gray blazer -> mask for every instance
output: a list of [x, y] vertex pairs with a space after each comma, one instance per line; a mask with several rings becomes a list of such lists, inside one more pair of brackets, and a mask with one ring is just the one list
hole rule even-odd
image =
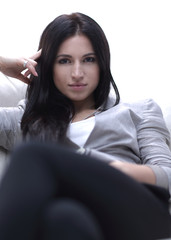
[[[81, 148], [73, 143], [73, 146], [77, 149], [79, 153], [85, 154], [106, 162], [113, 161], [126, 161], [137, 164], [145, 164], [151, 167], [155, 174], [157, 181], [157, 185], [169, 189], [171, 194], [171, 152], [169, 148], [170, 140], [170, 136], [163, 118], [162, 113], [160, 108], [153, 100], [149, 99], [133, 103], [121, 103], [114, 107], [110, 98], [108, 102], [103, 108], [103, 111], [95, 116], [95, 126], [87, 140], [83, 148]], [[0, 146], [8, 150], [11, 150], [15, 144], [21, 142], [21, 131], [20, 126], [21, 118], [23, 114], [25, 106], [25, 102], [22, 100], [16, 108], [0, 108]]]

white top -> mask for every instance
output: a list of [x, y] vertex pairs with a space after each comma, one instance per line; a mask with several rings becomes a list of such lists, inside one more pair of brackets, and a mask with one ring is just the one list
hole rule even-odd
[[95, 118], [94, 116], [87, 119], [81, 121], [75, 122], [70, 124], [67, 131], [67, 135], [69, 139], [81, 147], [83, 147], [87, 140], [95, 125]]

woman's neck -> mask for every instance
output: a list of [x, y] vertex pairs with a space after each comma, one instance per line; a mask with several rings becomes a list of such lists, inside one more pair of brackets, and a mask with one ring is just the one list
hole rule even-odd
[[72, 120], [72, 122], [80, 121], [85, 119], [86, 118], [90, 115], [90, 117], [92, 113], [92, 116], [96, 109], [95, 108], [95, 106], [94, 101], [90, 101], [86, 102], [85, 101], [82, 103], [78, 102], [74, 102], [75, 112], [74, 116]]
[[88, 111], [88, 109], [81, 112], [77, 113], [76, 112], [72, 120], [72, 122], [75, 122], [87, 119], [88, 118], [93, 117], [96, 112], [96, 109], [89, 109]]

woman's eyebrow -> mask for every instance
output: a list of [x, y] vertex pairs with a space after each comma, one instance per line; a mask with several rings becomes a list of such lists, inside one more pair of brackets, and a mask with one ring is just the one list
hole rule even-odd
[[71, 58], [73, 56], [66, 54], [60, 54], [55, 57], [57, 58], [62, 57], [66, 57]]
[[91, 53], [88, 53], [82, 56], [84, 57], [92, 55], [97, 55], [93, 52], [89, 52]]

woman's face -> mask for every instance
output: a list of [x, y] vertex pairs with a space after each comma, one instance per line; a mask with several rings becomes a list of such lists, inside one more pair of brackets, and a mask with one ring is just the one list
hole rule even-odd
[[53, 73], [54, 82], [59, 91], [61, 92], [76, 104], [81, 103], [81, 102], [85, 104], [87, 101], [87, 106], [94, 103], [93, 93], [97, 86], [99, 82], [99, 67], [96, 55], [90, 41], [86, 36], [82, 35], [77, 35], [70, 37], [63, 42], [59, 48], [54, 66]]

